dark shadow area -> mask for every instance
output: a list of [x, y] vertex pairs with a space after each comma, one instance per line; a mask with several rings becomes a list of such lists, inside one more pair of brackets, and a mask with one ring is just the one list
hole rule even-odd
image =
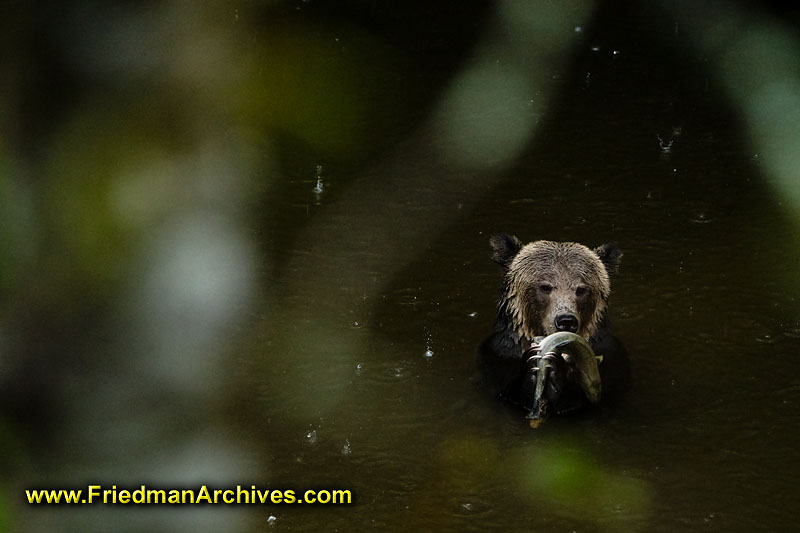
[[[3, 88], [0, 92], [0, 428], [4, 475], [0, 493], [0, 529], [20, 530], [333, 529], [664, 531], [791, 529], [798, 471], [794, 460], [800, 391], [798, 277], [800, 86], [798, 10], [776, 2], [427, 3], [295, 2], [18, 3], [0, 8]], [[487, 240], [495, 233], [586, 244], [618, 243], [625, 254], [607, 305], [611, 323], [631, 362], [631, 383], [622, 396], [531, 430], [521, 411], [495, 399], [476, 383], [476, 348], [492, 331], [503, 274], [492, 262]], [[253, 506], [155, 507], [30, 505], [24, 489], [89, 486], [93, 482], [129, 488], [255, 485], [269, 489], [348, 488], [356, 495], [354, 506]]]

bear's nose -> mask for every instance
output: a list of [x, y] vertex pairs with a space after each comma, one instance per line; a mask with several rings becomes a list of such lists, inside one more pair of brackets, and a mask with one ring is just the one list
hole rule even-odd
[[555, 326], [558, 331], [564, 331], [573, 333], [577, 332], [579, 327], [579, 323], [578, 319], [575, 315], [569, 314], [562, 314], [555, 317]]

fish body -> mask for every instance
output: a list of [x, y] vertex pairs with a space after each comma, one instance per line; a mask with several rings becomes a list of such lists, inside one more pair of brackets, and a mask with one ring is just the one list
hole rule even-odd
[[535, 380], [533, 400], [528, 418], [531, 419], [531, 426], [536, 428], [547, 415], [550, 409], [550, 404], [556, 400], [563, 387], [565, 378], [578, 384], [589, 402], [595, 404], [599, 402], [602, 390], [597, 357], [587, 340], [576, 334], [568, 332], [558, 332], [546, 337], [535, 337], [533, 348], [536, 354], [531, 357], [537, 363], [530, 378]]

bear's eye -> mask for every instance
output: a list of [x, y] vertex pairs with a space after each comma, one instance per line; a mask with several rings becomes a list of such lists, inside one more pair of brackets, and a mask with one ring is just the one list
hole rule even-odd
[[551, 293], [552, 291], [552, 286], [549, 284], [540, 284], [539, 289], [542, 293], [547, 294]]
[[587, 287], [580, 287], [576, 288], [575, 293], [577, 297], [582, 297], [587, 295], [589, 291]]

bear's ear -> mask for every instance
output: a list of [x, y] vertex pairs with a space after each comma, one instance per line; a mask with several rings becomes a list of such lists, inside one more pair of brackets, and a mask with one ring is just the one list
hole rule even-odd
[[490, 239], [490, 244], [492, 251], [492, 259], [497, 263], [508, 268], [514, 258], [520, 250], [522, 246], [521, 242], [516, 237], [504, 234], [493, 235]]
[[618, 271], [620, 262], [623, 254], [616, 244], [617, 243], [608, 243], [595, 248], [594, 252], [598, 255], [605, 267], [609, 275], [615, 275]]

